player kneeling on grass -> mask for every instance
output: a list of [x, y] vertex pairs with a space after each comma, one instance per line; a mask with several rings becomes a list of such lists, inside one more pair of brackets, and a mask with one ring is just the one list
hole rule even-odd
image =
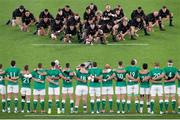
[[146, 25], [142, 18], [138, 17], [135, 18], [131, 20], [130, 19], [131, 30], [133, 35], [137, 37], [138, 37], [140, 36], [136, 33], [142, 29], [144, 30], [144, 34], [145, 36], [149, 36], [149, 33], [147, 32]]
[[66, 25], [64, 39], [64, 43], [72, 43], [73, 35], [74, 37], [77, 33], [77, 30], [75, 26], [72, 24], [71, 24], [67, 26]]
[[21, 31], [28, 32], [29, 32], [29, 26], [33, 24], [35, 21], [34, 15], [32, 13], [31, 14], [29, 10], [26, 10], [25, 14], [26, 15], [22, 16], [22, 20]]
[[19, 8], [15, 9], [12, 14], [12, 20], [8, 20], [6, 24], [7, 25], [9, 25], [11, 22], [13, 27], [17, 25], [21, 26], [22, 24], [22, 17], [23, 17], [25, 13], [25, 9], [23, 5], [20, 5]]
[[32, 73], [32, 77], [34, 78], [32, 78], [34, 82], [34, 88], [33, 92], [34, 98], [33, 107], [34, 105], [34, 111], [32, 112], [37, 113], [37, 109], [38, 97], [40, 97], [41, 111], [41, 113], [44, 113], [45, 112], [44, 108], [44, 104], [45, 90], [45, 82], [46, 74], [47, 74], [45, 69], [43, 67], [41, 62], [40, 64], [39, 62], [38, 67], [37, 69], [36, 67]]
[[163, 6], [162, 9], [159, 10], [159, 15], [162, 20], [162, 21], [166, 21], [169, 20], [169, 26], [173, 26], [173, 22], [172, 24], [173, 20], [173, 13], [171, 13], [169, 9], [165, 6]]
[[123, 65], [123, 62], [121, 61], [119, 61], [118, 65], [119, 65], [117, 69], [114, 71], [116, 83], [116, 87], [115, 91], [117, 98], [116, 102], [117, 104], [117, 113], [120, 113], [121, 109], [120, 111], [120, 103], [122, 99], [122, 111], [123, 115], [125, 113], [125, 109], [126, 95], [126, 71]]
[[149, 78], [148, 64], [144, 63], [142, 66], [142, 70], [139, 71], [139, 75], [140, 89], [140, 113], [143, 113], [144, 101], [146, 100], [147, 109], [148, 111], [146, 112], [150, 113], [150, 85], [149, 81], [150, 77]]
[[113, 90], [113, 84], [112, 86], [114, 75], [112, 69], [111, 69], [109, 64], [107, 64], [106, 63], [105, 68], [102, 73], [102, 94], [101, 92], [102, 96], [102, 113], [105, 113], [106, 99], [106, 97], [108, 97], [110, 112], [112, 113], [113, 111], [113, 107], [112, 109], [113, 105], [113, 101], [112, 98], [114, 93]]
[[56, 104], [57, 112], [59, 115], [61, 111], [60, 110], [59, 96], [60, 94], [59, 81], [60, 77], [59, 79], [60, 75], [62, 78], [62, 72], [61, 74], [60, 70], [56, 69], [55, 66], [55, 62], [51, 62], [51, 68], [47, 71], [47, 75], [46, 79], [49, 83], [48, 92], [49, 97], [48, 106], [48, 114], [51, 114], [52, 104], [52, 100], [54, 95], [55, 96]]
[[131, 31], [130, 23], [129, 22], [127, 18], [125, 18], [121, 21], [123, 22], [120, 22], [118, 26], [116, 26], [118, 27], [113, 29], [117, 29], [118, 33], [116, 37], [116, 38], [118, 41], [125, 40], [125, 36], [128, 35], [130, 35], [132, 40], [136, 40], [133, 35]]
[[73, 80], [74, 75], [75, 77], [75, 73], [74, 73], [72, 69], [71, 71], [70, 64], [68, 63], [66, 63], [66, 65], [64, 69], [62, 71], [64, 77], [68, 79], [63, 79], [62, 95], [62, 113], [66, 113], [65, 112], [66, 99], [67, 95], [68, 95], [70, 99], [70, 113], [73, 113], [74, 111], [74, 101], [73, 86], [72, 84]]
[[31, 83], [32, 75], [29, 70], [29, 66], [27, 65], [25, 65], [24, 68], [24, 70], [22, 70], [20, 75], [21, 77], [21, 82], [22, 80], [21, 84], [22, 82], [21, 95], [21, 99], [22, 97], [21, 102], [21, 112], [24, 113], [25, 100], [27, 103], [27, 113], [30, 113], [30, 104], [31, 90]]
[[18, 92], [19, 90], [18, 85], [18, 81], [20, 73], [20, 69], [16, 67], [16, 61], [12, 60], [11, 63], [11, 67], [7, 68], [6, 71], [6, 79], [8, 82], [7, 91], [8, 95], [7, 102], [8, 113], [12, 112], [11, 111], [11, 101], [13, 94], [14, 96], [14, 102], [15, 108], [14, 113], [17, 113], [18, 111]]
[[155, 63], [154, 68], [151, 70], [149, 75], [151, 78], [150, 83], [151, 81], [151, 88], [150, 92], [151, 96], [151, 101], [150, 105], [151, 109], [151, 114], [154, 114], [154, 104], [156, 97], [157, 94], [158, 96], [158, 98], [160, 106], [160, 114], [163, 114], [163, 87], [162, 83], [163, 83], [162, 79], [164, 78], [164, 74], [162, 69], [160, 67], [159, 63]]
[[126, 77], [128, 81], [127, 84], [127, 104], [128, 112], [130, 112], [130, 107], [133, 94], [135, 98], [136, 111], [138, 114], [139, 110], [139, 104], [138, 95], [139, 91], [138, 80], [138, 76], [140, 68], [136, 66], [137, 62], [134, 58], [132, 61], [131, 59], [131, 65], [127, 67], [126, 68], [126, 73], [127, 71]]
[[6, 92], [5, 79], [5, 71], [3, 70], [3, 66], [4, 65], [0, 64], [0, 93], [2, 101], [1, 104], [2, 102], [2, 112], [6, 112], [6, 97], [5, 94], [6, 96]]
[[63, 21], [62, 21], [58, 18], [56, 18], [53, 22], [52, 20], [51, 27], [51, 32], [52, 30], [51, 35], [51, 39], [56, 40], [58, 35], [60, 34], [61, 31], [62, 33], [63, 28], [64, 24], [63, 26]]
[[101, 85], [100, 83], [102, 79], [102, 71], [101, 69], [97, 67], [97, 63], [95, 62], [93, 62], [93, 67], [89, 69], [89, 73], [90, 75], [88, 79], [90, 80], [90, 87], [89, 91], [91, 99], [90, 101], [91, 107], [91, 113], [93, 114], [95, 110], [95, 99], [96, 101], [96, 106], [97, 108], [96, 113], [100, 113], [100, 101], [101, 91], [100, 87]]
[[76, 92], [75, 91], [76, 96], [75, 111], [75, 113], [78, 113], [78, 109], [81, 97], [82, 97], [83, 105], [83, 110], [85, 114], [87, 111], [87, 99], [88, 91], [88, 87], [87, 82], [88, 84], [88, 78], [89, 74], [85, 67], [85, 64], [81, 64], [80, 67], [80, 68], [81, 69], [77, 70], [76, 75], [76, 77], [75, 77], [77, 81]]
[[165, 102], [165, 109], [167, 114], [168, 112], [169, 98], [169, 96], [172, 101], [171, 104], [172, 102], [172, 112], [175, 113], [176, 103], [176, 96], [175, 98], [176, 90], [176, 82], [175, 84], [177, 74], [177, 70], [174, 66], [173, 68], [173, 62], [172, 60], [168, 60], [167, 67], [164, 68], [165, 79], [164, 80], [164, 86]]
[[[47, 36], [49, 34], [50, 30], [51, 26], [50, 28], [50, 23], [51, 23], [49, 19], [50, 18], [44, 17], [46, 18], [41, 19], [39, 23], [37, 25], [37, 31], [35, 33], [37, 32], [37, 35], [40, 36]], [[47, 30], [46, 31], [46, 29], [47, 29]]]

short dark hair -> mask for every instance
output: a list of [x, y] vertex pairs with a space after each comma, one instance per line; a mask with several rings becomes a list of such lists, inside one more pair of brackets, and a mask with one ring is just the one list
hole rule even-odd
[[168, 8], [165, 6], [163, 6], [163, 9]]
[[11, 66], [15, 66], [16, 65], [16, 61], [14, 60], [11, 61]]
[[42, 68], [42, 63], [38, 63], [38, 68]]
[[24, 68], [24, 70], [27, 70], [25, 71], [29, 70], [29, 66], [27, 65], [25, 65]]
[[97, 62], [93, 62], [93, 67], [97, 67]]
[[120, 66], [123, 65], [123, 61], [119, 61], [118, 63]]
[[155, 62], [154, 65], [155, 67], [159, 67], [160, 65], [160, 63], [159, 62]]
[[135, 65], [136, 63], [136, 62], [133, 58], [131, 61], [131, 65]]
[[48, 11], [47, 7], [46, 9], [44, 9], [45, 12], [49, 12]]
[[143, 8], [140, 6], [137, 8], [140, 10]]
[[81, 64], [80, 67], [85, 67], [85, 64]]
[[65, 65], [67, 69], [68, 68], [70, 67], [70, 63], [66, 63]]
[[65, 6], [66, 8], [70, 8], [70, 6], [68, 5]]
[[142, 66], [143, 69], [148, 69], [148, 64], [146, 63], [145, 62]]
[[169, 59], [168, 62], [169, 63], [173, 63], [173, 60]]
[[53, 62], [55, 61], [51, 62], [51, 66], [54, 67], [55, 66], [55, 62]]
[[19, 9], [24, 9], [24, 7], [25, 6], [21, 5], [20, 4]]
[[0, 69], [2, 69], [3, 65], [1, 63], [0, 65]]

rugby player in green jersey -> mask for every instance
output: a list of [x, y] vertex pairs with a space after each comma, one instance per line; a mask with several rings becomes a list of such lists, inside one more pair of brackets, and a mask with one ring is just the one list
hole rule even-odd
[[126, 71], [123, 65], [123, 62], [121, 61], [119, 61], [118, 64], [119, 65], [117, 69], [114, 71], [115, 77], [114, 77], [116, 81], [116, 84], [115, 93], [117, 97], [116, 104], [117, 102], [117, 113], [120, 113], [120, 103], [122, 99], [122, 111], [123, 115], [125, 113], [125, 109], [126, 95]]
[[132, 61], [131, 59], [131, 65], [127, 67], [126, 68], [126, 72], [127, 72], [126, 76], [127, 80], [127, 104], [128, 112], [130, 112], [130, 107], [133, 94], [135, 98], [136, 111], [138, 114], [139, 110], [139, 102], [138, 97], [139, 93], [138, 78], [140, 68], [136, 66], [137, 62], [134, 58]]
[[3, 70], [3, 66], [4, 65], [0, 64], [0, 92], [1, 98], [2, 108], [2, 112], [6, 112], [6, 92], [5, 79], [4, 80], [5, 76], [5, 71]]
[[164, 73], [162, 69], [161, 70], [160, 65], [159, 63], [155, 63], [154, 68], [151, 70], [149, 75], [151, 78], [150, 83], [151, 81], [151, 88], [150, 92], [151, 96], [151, 101], [150, 105], [151, 109], [151, 114], [154, 114], [154, 104], [156, 97], [156, 95], [158, 95], [160, 107], [160, 114], [163, 114], [163, 83], [162, 79], [164, 78]]
[[24, 71], [23, 69], [20, 74], [22, 87], [21, 88], [21, 99], [22, 97], [21, 102], [21, 112], [24, 113], [25, 100], [27, 103], [27, 113], [30, 113], [30, 104], [31, 90], [31, 83], [32, 75], [29, 70], [29, 66], [27, 65], [25, 65], [24, 67]]
[[75, 74], [71, 68], [70, 67], [70, 63], [66, 63], [65, 67], [62, 71], [63, 76], [67, 78], [68, 79], [63, 79], [62, 94], [62, 110], [63, 114], [65, 112], [66, 98], [68, 95], [70, 99], [70, 112], [73, 113], [74, 111], [74, 98], [73, 89], [73, 85], [72, 81], [73, 83], [73, 79], [75, 75]]
[[5, 78], [8, 82], [7, 90], [8, 96], [7, 101], [7, 105], [8, 113], [12, 112], [11, 111], [10, 109], [11, 103], [11, 98], [13, 94], [14, 96], [14, 104], [15, 106], [14, 113], [17, 113], [18, 111], [18, 96], [19, 88], [18, 81], [20, 73], [20, 69], [16, 67], [16, 62], [17, 61], [13, 60], [11, 62], [11, 67], [7, 68], [6, 71], [6, 78]]
[[177, 95], [178, 93], [178, 114], [180, 114], [180, 70], [179, 68], [177, 76], [178, 82]]
[[45, 81], [47, 73], [45, 69], [43, 67], [42, 63], [39, 63], [37, 69], [36, 67], [32, 73], [32, 77], [34, 82], [34, 88], [33, 92], [34, 98], [33, 107], [34, 105], [34, 111], [32, 112], [36, 113], [37, 111], [38, 96], [39, 98], [40, 96], [41, 111], [41, 113], [44, 113], [45, 112], [44, 108], [44, 104], [45, 90]]
[[148, 64], [144, 63], [142, 66], [142, 70], [139, 71], [139, 77], [138, 79], [140, 83], [140, 113], [143, 113], [144, 102], [144, 98], [145, 98], [148, 111], [149, 114], [150, 112], [150, 85], [149, 80], [150, 80], [148, 68]]
[[95, 105], [95, 101], [96, 99], [96, 104], [97, 108], [96, 113], [100, 113], [100, 104], [101, 88], [102, 73], [102, 69], [101, 69], [97, 67], [97, 63], [95, 62], [93, 62], [92, 68], [89, 69], [89, 71], [90, 77], [89, 75], [90, 84], [89, 93], [91, 98], [90, 102], [91, 106], [91, 112], [93, 115], [95, 107], [95, 106], [94, 103]]
[[83, 103], [83, 110], [85, 114], [87, 111], [87, 103], [88, 87], [88, 78], [89, 74], [87, 69], [86, 71], [85, 64], [81, 64], [80, 67], [80, 69], [76, 71], [76, 74], [75, 79], [77, 80], [76, 91], [75, 90], [76, 98], [75, 109], [75, 113], [79, 112], [78, 111], [78, 109], [81, 97], [82, 97]]
[[102, 96], [102, 113], [105, 113], [106, 97], [108, 97], [109, 105], [111, 114], [113, 111], [113, 107], [112, 109], [113, 105], [113, 102], [112, 97], [114, 93], [113, 89], [113, 85], [112, 82], [113, 84], [113, 79], [114, 77], [112, 69], [111, 69], [109, 64], [107, 64], [106, 63], [105, 68], [102, 73], [102, 94], [101, 92]]
[[166, 67], [162, 70], [164, 70], [165, 77], [164, 82], [164, 86], [165, 102], [165, 109], [166, 111], [164, 112], [168, 113], [169, 100], [169, 96], [171, 98], [172, 102], [171, 101], [172, 105], [172, 113], [175, 113], [176, 103], [176, 96], [175, 98], [176, 92], [176, 85], [175, 83], [177, 74], [177, 70], [174, 66], [173, 68], [173, 62], [172, 60], [168, 60], [167, 67]]
[[49, 81], [48, 92], [49, 99], [48, 102], [48, 114], [51, 114], [52, 104], [52, 100], [54, 95], [55, 97], [56, 102], [55, 105], [56, 103], [57, 113], [59, 114], [61, 113], [60, 108], [59, 95], [60, 97], [60, 90], [59, 81], [60, 77], [65, 79], [67, 79], [63, 77], [65, 76], [63, 76], [61, 71], [55, 67], [56, 63], [55, 62], [51, 62], [51, 67], [48, 71], [47, 69], [47, 74], [46, 79], [48, 83]]

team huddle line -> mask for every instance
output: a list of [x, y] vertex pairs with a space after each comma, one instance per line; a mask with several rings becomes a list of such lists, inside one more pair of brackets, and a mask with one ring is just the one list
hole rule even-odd
[[[141, 68], [137, 66], [137, 59], [132, 59], [129, 66], [125, 67], [122, 61], [118, 61], [118, 68], [112, 69], [109, 64], [105, 64], [104, 69], [99, 68], [96, 62], [86, 62], [77, 66], [78, 67], [74, 70], [71, 68], [69, 63], [66, 63], [64, 68], [61, 67], [58, 60], [51, 62], [51, 67], [47, 69], [43, 68], [42, 63], [38, 63], [37, 67], [31, 73], [28, 65], [24, 65], [23, 71], [16, 67], [16, 61], [12, 60], [10, 64], [11, 66], [4, 71], [1, 63], [0, 66], [0, 93], [2, 97], [2, 112], [12, 112], [11, 108], [11, 104], [14, 103], [15, 107], [14, 109], [14, 113], [18, 113], [18, 94], [21, 94], [21, 112], [24, 113], [25, 112], [24, 108], [27, 103], [27, 113], [32, 112], [37, 113], [37, 107], [38, 101], [40, 99], [41, 113], [45, 113], [45, 100], [44, 100], [46, 93], [45, 87], [48, 82], [48, 114], [51, 114], [52, 108], [53, 97], [55, 97], [55, 103], [56, 109], [58, 114], [65, 113], [65, 106], [69, 104], [71, 113], [79, 113], [79, 105], [81, 98], [83, 103], [83, 112], [86, 113], [87, 111], [87, 100], [89, 94], [90, 96], [90, 113], [105, 113], [106, 109], [106, 104], [108, 104], [109, 112], [114, 112], [113, 105], [113, 96], [116, 96], [116, 101], [117, 113], [129, 113], [131, 110], [132, 103], [132, 98], [134, 95], [135, 101], [136, 113], [146, 113], [145, 106], [147, 106], [147, 113], [154, 114], [154, 108], [155, 104], [156, 96], [158, 96], [160, 110], [160, 114], [167, 113], [169, 112], [169, 103], [171, 100], [172, 108], [172, 113], [180, 113], [180, 72], [177, 68], [173, 67], [173, 60], [168, 60], [166, 67], [160, 69], [160, 64], [156, 62], [153, 69], [148, 70], [148, 64], [144, 63]], [[33, 107], [30, 106], [31, 91], [32, 91], [33, 101]], [[178, 94], [178, 111], [176, 108], [176, 94]], [[69, 96], [70, 102], [65, 101], [67, 96]], [[61, 106], [61, 110], [60, 107], [60, 96], [62, 97]], [[20, 88], [19, 84], [19, 79], [23, 87]], [[62, 86], [62, 94], [60, 94], [60, 86]], [[12, 101], [12, 95], [14, 95], [14, 102], [10, 102]], [[176, 82], [178, 79], [178, 86], [176, 86]], [[74, 87], [73, 82], [76, 82]], [[176, 87], [178, 88], [176, 93]], [[6, 87], [7, 89], [7, 95], [6, 92]]]

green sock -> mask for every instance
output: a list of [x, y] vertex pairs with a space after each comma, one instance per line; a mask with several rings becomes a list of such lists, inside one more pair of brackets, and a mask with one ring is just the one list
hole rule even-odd
[[41, 106], [41, 110], [44, 110], [44, 100], [41, 100], [40, 104]]
[[30, 101], [27, 101], [27, 110], [30, 111]]
[[91, 112], [94, 112], [94, 100], [91, 100], [90, 105], [91, 103]]
[[97, 99], [96, 103], [97, 107], [97, 111], [100, 111], [100, 99]]
[[74, 101], [72, 100], [70, 100], [70, 108], [74, 108]]
[[56, 108], [60, 108], [60, 105], [59, 100], [56, 100]]
[[117, 111], [120, 111], [120, 100], [118, 100], [116, 101], [117, 107]]
[[140, 108], [143, 108], [144, 104], [144, 101], [140, 101]]
[[106, 101], [104, 100], [102, 100], [102, 109], [105, 110]]
[[135, 101], [136, 111], [137, 113], [139, 110], [139, 102], [137, 101]]
[[176, 106], [176, 101], [174, 101], [176, 100], [172, 101], [172, 108], [175, 112]]
[[21, 106], [22, 110], [24, 110], [25, 102], [25, 100], [22, 100], [21, 102]]
[[6, 107], [6, 102], [3, 98], [2, 101], [2, 109], [4, 109], [5, 111]]
[[49, 100], [48, 103], [48, 108], [52, 108], [52, 100]]
[[18, 101], [19, 100], [15, 99], [14, 104], [17, 109], [18, 106]]
[[168, 110], [169, 102], [168, 100], [165, 100], [165, 110], [167, 111]]
[[34, 110], [38, 109], [37, 108], [37, 101], [36, 99], [33, 103]]
[[11, 104], [11, 100], [9, 98], [7, 101], [7, 107], [10, 108]]
[[151, 100], [150, 106], [151, 110], [151, 112], [154, 111], [154, 100]]
[[180, 105], [178, 108], [178, 112], [180, 112]]
[[65, 100], [62, 100], [61, 106], [62, 104], [62, 110], [66, 109], [65, 108]]
[[113, 103], [111, 98], [109, 101], [109, 106], [111, 111], [112, 109]]
[[125, 111], [125, 100], [122, 100], [122, 111]]
[[163, 111], [163, 101], [161, 99], [159, 104], [160, 106], [160, 111]]
[[128, 100], [127, 103], [127, 107], [129, 113], [130, 111], [130, 107], [131, 101]]
[[78, 112], [78, 106], [75, 106], [75, 111]]

